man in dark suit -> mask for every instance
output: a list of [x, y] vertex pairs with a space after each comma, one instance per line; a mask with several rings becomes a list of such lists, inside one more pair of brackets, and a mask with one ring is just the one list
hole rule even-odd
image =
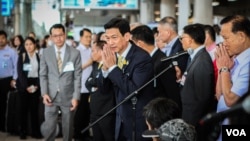
[[[174, 54], [184, 51], [181, 43], [178, 39], [177, 22], [175, 18], [171, 17], [165, 17], [160, 20], [160, 21], [157, 28], [159, 33], [158, 36], [159, 36], [158, 39], [163, 41], [164, 42], [168, 43], [167, 44], [164, 48], [160, 49], [166, 54], [166, 56], [176, 55]], [[176, 81], [176, 77], [175, 73], [176, 73], [174, 68], [173, 68], [167, 71], [167, 78], [165, 81], [165, 87], [164, 87], [167, 93], [166, 92], [166, 97], [171, 99], [175, 101], [179, 106], [181, 109], [182, 103], [181, 105], [180, 90], [179, 84]], [[165, 62], [169, 64], [167, 66], [173, 62], [173, 61], [177, 62], [178, 67], [182, 70], [180, 71], [183, 72], [185, 71], [188, 58], [188, 55], [184, 55], [175, 59], [171, 59]]]
[[50, 29], [50, 35], [54, 45], [45, 49], [42, 56], [40, 64], [40, 78], [41, 92], [45, 106], [45, 122], [43, 123], [41, 131], [45, 138], [45, 140], [51, 141], [55, 140], [56, 134], [56, 128], [59, 108], [62, 113], [62, 132], [64, 141], [68, 141], [72, 140], [73, 132], [73, 122], [75, 111], [78, 105], [78, 102], [80, 98], [81, 78], [81, 61], [80, 52], [74, 48], [69, 46], [65, 44], [66, 38], [65, 27], [61, 24], [54, 24]]
[[[143, 50], [135, 45], [130, 43], [129, 41], [131, 37], [129, 23], [125, 19], [119, 18], [114, 18], [104, 25], [107, 44], [108, 45], [104, 47], [102, 55], [103, 64], [102, 71], [102, 75], [99, 80], [102, 82], [104, 87], [112, 86], [115, 91], [117, 104], [124, 100], [127, 96], [131, 94], [140, 88], [153, 77], [153, 66], [151, 58], [148, 53]], [[119, 106], [116, 110], [116, 122], [115, 139], [118, 141], [130, 141], [135, 140], [142, 141], [144, 140], [141, 135], [144, 130], [147, 129], [144, 118], [142, 114], [143, 107], [154, 97], [153, 92], [153, 83], [151, 83], [140, 90], [139, 90], [137, 94]], [[135, 105], [131, 104], [135, 102]]]
[[[132, 39], [132, 40], [135, 44], [143, 49], [149, 53], [152, 58], [154, 66], [154, 76], [158, 75], [160, 73], [165, 69], [168, 67], [169, 63], [161, 62], [161, 59], [166, 57], [166, 55], [158, 48], [154, 46], [154, 36], [152, 30], [146, 25], [142, 25], [135, 28], [131, 31]], [[159, 77], [154, 80], [154, 88], [156, 96], [157, 97], [167, 97], [168, 91], [170, 89], [167, 89], [168, 87], [165, 82], [168, 78], [168, 73], [166, 72], [162, 74]], [[175, 76], [175, 71], [171, 74]], [[174, 83], [176, 83], [175, 78], [173, 82]], [[166, 70], [169, 71], [171, 70]]]
[[214, 96], [215, 86], [213, 64], [210, 56], [206, 50], [204, 45], [205, 37], [205, 33], [201, 24], [195, 24], [184, 27], [184, 31], [180, 39], [183, 45], [184, 50], [187, 50], [189, 48], [193, 49], [193, 53], [190, 54], [191, 61], [188, 66], [181, 79], [181, 85], [183, 86], [181, 91], [182, 109], [183, 107], [182, 113], [182, 117], [186, 122], [195, 126], [198, 134], [198, 140], [205, 141], [208, 133], [207, 129], [199, 126], [199, 120], [207, 114], [213, 110], [215, 111], [215, 109], [211, 109], [211, 105], [214, 105]]
[[[101, 41], [96, 41], [91, 48], [91, 57], [94, 62], [92, 63], [93, 69], [85, 84], [86, 88], [89, 90], [90, 94], [90, 121], [91, 123], [95, 121], [102, 116], [109, 110], [115, 106], [115, 97], [114, 90], [111, 86], [111, 88], [107, 88], [101, 89], [100, 83], [98, 83], [98, 79], [100, 75], [101, 71], [102, 61], [102, 51], [103, 47], [106, 43], [105, 41], [99, 40]], [[93, 140], [96, 141], [114, 141], [115, 139], [114, 135], [115, 129], [115, 111], [113, 111], [110, 113], [100, 121], [95, 124], [92, 128], [93, 134]]]

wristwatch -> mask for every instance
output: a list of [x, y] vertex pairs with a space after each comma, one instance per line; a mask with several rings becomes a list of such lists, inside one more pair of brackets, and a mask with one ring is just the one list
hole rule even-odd
[[222, 67], [219, 71], [219, 73], [224, 72], [230, 72], [230, 69], [226, 67]]

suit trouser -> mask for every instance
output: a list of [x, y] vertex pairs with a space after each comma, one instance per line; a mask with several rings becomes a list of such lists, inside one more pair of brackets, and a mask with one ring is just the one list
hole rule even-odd
[[7, 95], [10, 89], [11, 88], [10, 83], [12, 79], [12, 77], [8, 77], [4, 78], [1, 78], [0, 81], [0, 88], [1, 86], [0, 91], [0, 131], [4, 131], [6, 130], [5, 127], [6, 121], [5, 117], [6, 115], [7, 99]]
[[56, 136], [56, 128], [58, 121], [58, 115], [59, 107], [62, 113], [62, 127], [63, 141], [72, 141], [73, 133], [73, 123], [75, 111], [70, 111], [70, 107], [63, 106], [52, 103], [54, 104], [51, 106], [46, 106], [45, 104], [45, 116], [44, 129], [42, 129], [44, 134], [45, 141], [55, 141]]
[[[110, 114], [108, 115], [101, 120], [92, 127], [93, 133], [93, 141], [115, 141], [115, 114]], [[101, 117], [100, 116], [96, 116], [92, 115], [91, 118], [91, 122], [93, 122], [97, 120], [97, 119]]]
[[77, 108], [74, 120], [74, 138], [77, 139], [82, 139], [86, 138], [90, 136], [89, 133], [89, 131], [87, 131], [82, 134], [81, 135], [81, 131], [89, 125], [90, 119], [90, 113], [89, 102], [88, 102], [90, 94], [88, 93], [81, 93], [81, 96], [79, 104]]
[[[20, 131], [22, 134], [26, 134], [28, 130], [27, 125], [28, 125], [28, 121], [27, 120], [30, 114], [31, 123], [30, 121], [31, 127], [31, 136], [37, 137], [40, 136], [39, 110], [39, 106], [40, 102], [39, 100], [41, 93], [40, 94], [40, 89], [37, 89], [37, 91], [33, 93], [28, 93], [27, 89], [23, 92], [19, 92], [20, 100], [20, 114], [19, 112], [20, 118]], [[37, 81], [38, 83], [38, 78], [28, 78], [28, 85], [34, 85], [38, 86]]]

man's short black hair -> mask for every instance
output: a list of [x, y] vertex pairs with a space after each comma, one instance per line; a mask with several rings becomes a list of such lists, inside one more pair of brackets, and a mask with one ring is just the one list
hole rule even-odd
[[80, 32], [80, 34], [81, 38], [84, 34], [84, 30], [85, 31], [92, 34], [91, 30], [87, 28], [83, 28]]
[[182, 117], [181, 116], [181, 112], [179, 107], [173, 100], [165, 98], [159, 97], [161, 98], [156, 98], [152, 100], [144, 107], [143, 111], [143, 115], [147, 121], [152, 127], [153, 128], [158, 128], [164, 123], [169, 120]]
[[184, 33], [189, 35], [196, 43], [201, 45], [204, 44], [205, 40], [205, 35], [204, 26], [202, 24], [196, 23], [198, 24], [193, 24], [185, 26], [183, 30], [184, 30]]
[[149, 45], [154, 45], [154, 35], [152, 30], [146, 25], [142, 25], [140, 26], [139, 26], [135, 28], [131, 31], [132, 36], [132, 40], [136, 40], [134, 41], [140, 40], [144, 42]]
[[116, 18], [111, 19], [109, 22], [104, 25], [104, 28], [105, 30], [113, 28], [118, 28], [120, 32], [122, 35], [122, 36], [126, 35], [124, 34], [128, 32], [130, 33], [130, 26], [128, 21], [122, 18], [120, 18], [116, 17]]
[[52, 29], [62, 29], [65, 34], [65, 27], [61, 24], [54, 24], [50, 29], [49, 33], [50, 31], [50, 36], [52, 33]]
[[5, 37], [6, 38], [7, 38], [7, 34], [4, 30], [0, 30], [0, 35], [4, 35]]

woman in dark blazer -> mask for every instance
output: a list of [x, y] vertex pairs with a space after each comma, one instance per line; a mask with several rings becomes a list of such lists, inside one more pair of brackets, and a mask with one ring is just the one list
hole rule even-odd
[[18, 74], [17, 87], [19, 92], [20, 100], [20, 111], [19, 109], [20, 115], [19, 113], [20, 119], [20, 139], [26, 139], [27, 133], [28, 117], [30, 117], [31, 122], [31, 136], [35, 138], [41, 138], [39, 122], [39, 100], [41, 93], [40, 95], [39, 76], [39, 57], [37, 53], [36, 52], [36, 43], [34, 39], [30, 37], [27, 37], [24, 42], [24, 46], [26, 51], [19, 55], [17, 67]]

